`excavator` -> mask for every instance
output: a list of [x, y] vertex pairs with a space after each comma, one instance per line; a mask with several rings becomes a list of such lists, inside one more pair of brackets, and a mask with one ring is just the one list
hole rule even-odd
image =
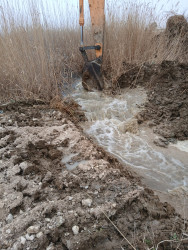
[[[84, 46], [84, 0], [79, 0], [79, 9], [80, 15], [79, 20], [79, 24], [81, 27], [81, 45], [79, 49], [82, 55], [85, 64], [84, 67], [82, 77], [82, 84], [85, 89], [89, 91], [93, 90], [94, 89], [103, 90], [104, 86], [104, 82], [102, 76], [101, 70], [103, 55], [104, 41], [104, 37], [105, 15], [104, 10], [105, 4], [105, 0], [88, 0], [89, 4], [90, 13], [92, 28], [92, 32], [94, 40], [94, 45], [88, 46]], [[96, 56], [95, 60], [89, 60], [88, 57], [87, 50], [95, 50], [95, 54]]]

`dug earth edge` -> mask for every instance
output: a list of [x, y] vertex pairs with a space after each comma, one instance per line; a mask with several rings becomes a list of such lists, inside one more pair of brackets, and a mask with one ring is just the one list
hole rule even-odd
[[[161, 203], [152, 191], [142, 186], [137, 176], [129, 169], [122, 166], [115, 158], [93, 143], [92, 140], [83, 135], [82, 129], [63, 117], [63, 114], [44, 105], [33, 105], [28, 107], [20, 106], [19, 110], [7, 111], [0, 117], [1, 123], [1, 170], [0, 174], [1, 220], [0, 228], [1, 232], [0, 240], [2, 249], [44, 249], [49, 246], [61, 249], [104, 249], [120, 249], [124, 247], [128, 248], [127, 242], [122, 242], [122, 238], [116, 231], [105, 215], [106, 214], [128, 239], [141, 249], [145, 249], [146, 244], [142, 237], [150, 237], [148, 229], [152, 228], [155, 233], [157, 242], [163, 239], [169, 239], [172, 227], [179, 235], [182, 231], [183, 220], [177, 215], [172, 207], [166, 203]], [[72, 153], [78, 156], [71, 161], [88, 161], [83, 164], [79, 164], [73, 171], [67, 171], [65, 164], [62, 164], [62, 157]], [[136, 240], [133, 236], [136, 226], [137, 231]], [[174, 220], [176, 223], [174, 228]]]

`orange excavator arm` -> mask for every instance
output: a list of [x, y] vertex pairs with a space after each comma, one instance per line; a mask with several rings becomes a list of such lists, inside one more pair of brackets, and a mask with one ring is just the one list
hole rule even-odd
[[105, 0], [89, 0], [90, 13], [92, 26], [92, 31], [94, 40], [96, 47], [97, 45], [101, 46], [101, 48], [100, 50], [96, 50], [96, 57], [102, 57], [103, 48], [104, 38], [104, 31], [105, 19], [104, 8]]
[[83, 43], [83, 34], [84, 20], [84, 0], [79, 0], [79, 6], [80, 16], [79, 23], [81, 27], [81, 46], [85, 45]]
[[[92, 27], [92, 32], [95, 44], [91, 46], [84, 46], [84, 0], [79, 0], [79, 8], [80, 14], [79, 23], [81, 27], [81, 45], [80, 50], [84, 59], [85, 65], [82, 78], [82, 84], [86, 90], [91, 90], [94, 88], [101, 90], [104, 88], [104, 85], [101, 73], [101, 69], [103, 52], [104, 36], [105, 16], [104, 12], [105, 0], [88, 0], [89, 4], [91, 21]], [[96, 59], [92, 61], [89, 61], [88, 58], [86, 51], [89, 49], [94, 49], [96, 53]]]

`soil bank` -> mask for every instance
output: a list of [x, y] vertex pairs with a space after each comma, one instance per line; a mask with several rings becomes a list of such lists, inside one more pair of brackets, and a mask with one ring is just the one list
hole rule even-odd
[[[141, 184], [138, 176], [122, 165], [115, 158], [108, 154], [104, 150], [93, 143], [91, 139], [86, 137], [79, 126], [67, 119], [67, 115], [44, 104], [29, 103], [29, 105], [25, 104], [2, 106], [3, 112], [0, 116], [0, 134], [1, 138], [0, 147], [0, 249], [72, 249], [146, 249], [158, 246], [158, 249], [176, 249], [181, 238], [179, 249], [187, 249], [188, 242], [185, 238], [188, 233], [187, 222], [178, 216], [173, 207], [166, 202], [161, 203], [156, 195], [150, 190]], [[159, 245], [157, 244], [163, 240], [168, 240]]]

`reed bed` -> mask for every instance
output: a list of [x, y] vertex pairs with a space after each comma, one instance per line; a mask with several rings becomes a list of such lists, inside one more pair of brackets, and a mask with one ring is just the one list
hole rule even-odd
[[[13, 6], [13, 1], [2, 1], [0, 8], [0, 101], [23, 99], [40, 99], [48, 101], [59, 95], [71, 84], [73, 75], [81, 74], [83, 66], [83, 61], [78, 49], [80, 44], [80, 29], [78, 23], [78, 3], [72, 6], [68, 4], [68, 1], [62, 5], [59, 0], [51, 1], [39, 1], [16, 1]], [[178, 39], [167, 50], [165, 40], [162, 35], [155, 39], [160, 31], [155, 24], [160, 22], [156, 12], [155, 8], [145, 4], [137, 4], [114, 1], [106, 5], [105, 51], [104, 51], [103, 69], [112, 81], [125, 72], [124, 62], [136, 64], [143, 64], [144, 62], [157, 63], [163, 60], [177, 60], [180, 49]], [[89, 19], [89, 15], [86, 16], [85, 39], [85, 44], [89, 45], [93, 44]]]

